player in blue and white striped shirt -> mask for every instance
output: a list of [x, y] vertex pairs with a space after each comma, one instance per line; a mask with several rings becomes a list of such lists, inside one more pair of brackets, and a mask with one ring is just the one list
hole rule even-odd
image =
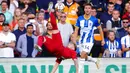
[[122, 49], [123, 53], [123, 57], [130, 57], [130, 25], [128, 25], [128, 31], [127, 29], [128, 34], [125, 36], [121, 38]]
[[85, 4], [84, 7], [85, 14], [81, 16], [77, 19], [77, 21], [75, 29], [75, 33], [74, 33], [76, 37], [78, 35], [78, 31], [80, 28], [80, 37], [79, 42], [80, 48], [79, 46], [80, 54], [79, 69], [79, 73], [82, 73], [80, 72], [83, 64], [84, 64], [86, 58], [88, 62], [89, 61], [96, 63], [96, 64], [98, 68], [97, 60], [96, 60], [89, 56], [88, 55], [90, 52], [92, 48], [94, 41], [94, 35], [93, 37], [94, 33], [94, 27], [97, 27], [99, 29], [100, 33], [100, 36], [101, 34], [103, 41], [102, 39], [102, 44], [104, 44], [104, 38], [102, 29], [100, 24], [98, 24], [98, 19], [93, 16], [91, 16], [91, 12], [92, 8], [91, 4]]
[[111, 30], [108, 31], [108, 36], [107, 34], [108, 38], [105, 39], [105, 43], [104, 47], [105, 51], [104, 52], [103, 57], [112, 57], [110, 58], [115, 57], [121, 57], [121, 44], [120, 40], [115, 38], [115, 32]]

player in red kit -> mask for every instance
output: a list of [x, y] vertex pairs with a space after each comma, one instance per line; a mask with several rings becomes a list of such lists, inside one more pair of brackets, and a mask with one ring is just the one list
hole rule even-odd
[[67, 48], [71, 46], [70, 44], [68, 47], [64, 47], [62, 41], [60, 33], [57, 27], [56, 20], [55, 22], [55, 17], [52, 12], [51, 14], [50, 12], [50, 22], [47, 23], [47, 34], [42, 36], [39, 36], [38, 39], [38, 45], [40, 46], [44, 45], [50, 53], [51, 53], [57, 57], [56, 62], [53, 68], [51, 73], [55, 73], [58, 67], [62, 60], [66, 59], [70, 59], [71, 58], [74, 62], [74, 64], [76, 68], [76, 73], [78, 73], [78, 64], [77, 55], [75, 51], [70, 48]]

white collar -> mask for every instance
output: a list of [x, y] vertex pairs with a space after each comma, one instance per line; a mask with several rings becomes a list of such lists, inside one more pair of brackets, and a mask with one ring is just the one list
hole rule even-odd
[[69, 6], [73, 4], [73, 2], [69, 3], [67, 2], [66, 2], [68, 6], [69, 4]]
[[[112, 16], [112, 21], [115, 21], [113, 17]], [[118, 18], [118, 22], [119, 21], [122, 19]]]

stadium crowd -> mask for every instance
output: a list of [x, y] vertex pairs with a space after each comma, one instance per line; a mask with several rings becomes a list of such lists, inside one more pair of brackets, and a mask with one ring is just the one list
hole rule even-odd
[[[104, 57], [102, 58], [109, 57], [113, 58], [124, 57], [130, 57], [130, 6], [130, 0], [0, 0], [0, 57], [54, 57], [46, 48], [43, 44], [41, 48], [37, 45], [38, 39], [38, 37], [41, 36], [48, 35], [47, 31], [52, 27], [48, 25], [51, 21], [50, 17], [50, 13], [54, 12], [52, 13], [55, 15], [58, 29], [59, 30], [61, 35], [62, 41], [64, 47], [69, 47], [76, 51], [78, 56], [80, 55], [79, 46], [80, 46], [79, 41], [78, 41], [81, 36], [80, 33], [80, 29], [79, 29], [77, 39], [76, 37], [75, 39], [73, 34], [75, 30], [78, 17], [82, 15], [84, 15], [84, 3], [89, 3], [93, 6], [91, 12], [91, 16], [93, 16], [98, 19], [98, 23], [102, 26], [102, 28], [104, 35], [105, 43], [103, 46], [101, 42], [102, 40], [101, 34], [100, 36], [99, 31], [98, 29], [97, 31], [97, 27], [94, 27], [94, 38], [94, 43], [91, 51], [89, 55], [93, 57]], [[73, 44], [75, 45], [71, 46], [69, 46]]]

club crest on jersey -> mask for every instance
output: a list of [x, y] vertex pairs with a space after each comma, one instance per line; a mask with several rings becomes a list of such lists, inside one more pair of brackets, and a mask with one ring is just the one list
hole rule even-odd
[[93, 23], [90, 19], [88, 22], [88, 27], [92, 27], [93, 25]]

